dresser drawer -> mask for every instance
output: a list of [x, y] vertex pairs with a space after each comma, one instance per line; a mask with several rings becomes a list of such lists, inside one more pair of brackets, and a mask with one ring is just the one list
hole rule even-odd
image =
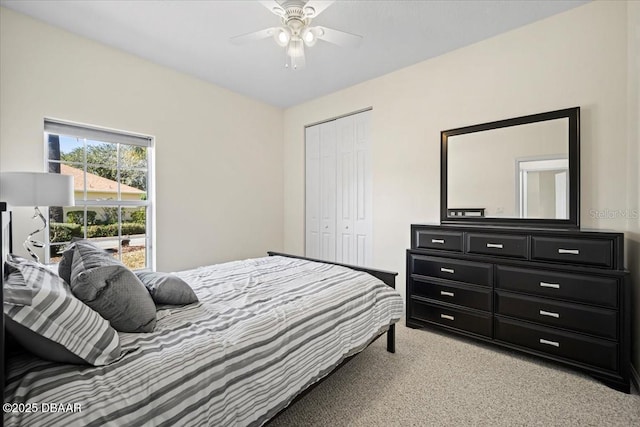
[[496, 291], [495, 305], [497, 314], [505, 315], [552, 326], [612, 339], [616, 339], [618, 335], [617, 330], [617, 311], [552, 300], [515, 294], [504, 291]]
[[415, 319], [465, 331], [488, 337], [492, 336], [491, 314], [452, 308], [440, 305], [413, 300], [411, 303], [412, 306], [411, 315]]
[[411, 254], [411, 258], [410, 273], [432, 277], [452, 280], [486, 286], [492, 286], [492, 278], [493, 268], [492, 264], [480, 263], [476, 262]]
[[618, 308], [618, 279], [611, 277], [588, 276], [577, 274], [547, 271], [532, 269], [502, 266], [498, 265], [496, 269], [496, 288], [509, 290], [547, 297], [556, 298], [614, 308]]
[[496, 234], [476, 233], [467, 233], [466, 237], [467, 241], [467, 252], [469, 253], [493, 255], [524, 259], [528, 257], [528, 236]]
[[463, 232], [453, 232], [429, 230], [421, 230], [416, 230], [414, 246], [419, 249], [435, 249], [462, 252]]
[[436, 283], [420, 278], [413, 277], [411, 282], [412, 286], [410, 294], [443, 302], [480, 310], [491, 311], [492, 301], [492, 292], [490, 288], [471, 286], [456, 284], [446, 284]]
[[615, 342], [562, 331], [551, 328], [496, 316], [494, 322], [494, 329], [495, 339], [501, 341], [547, 354], [609, 370], [618, 370], [618, 346]]
[[611, 240], [605, 239], [569, 239], [549, 237], [532, 236], [532, 260], [548, 260], [571, 264], [574, 263], [590, 265], [611, 268], [612, 264], [613, 244]]

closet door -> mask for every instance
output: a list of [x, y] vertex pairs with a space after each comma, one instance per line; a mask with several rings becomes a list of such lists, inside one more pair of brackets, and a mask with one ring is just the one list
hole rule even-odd
[[336, 127], [334, 121], [320, 125], [320, 132], [320, 223], [320, 259], [331, 261], [336, 261]]
[[320, 248], [320, 243], [321, 239], [320, 234], [320, 130], [319, 126], [306, 128], [305, 133], [305, 162], [306, 166], [305, 203], [305, 253], [307, 257], [320, 258], [321, 253]]
[[371, 143], [371, 111], [361, 113], [336, 120], [337, 136], [337, 184], [336, 188], [337, 232], [336, 260], [340, 262], [361, 265], [370, 265], [372, 258], [372, 222]]
[[306, 128], [305, 135], [306, 168], [305, 201], [305, 256], [319, 259], [361, 265], [370, 265], [372, 257], [372, 205], [371, 164], [371, 111], [327, 122]]

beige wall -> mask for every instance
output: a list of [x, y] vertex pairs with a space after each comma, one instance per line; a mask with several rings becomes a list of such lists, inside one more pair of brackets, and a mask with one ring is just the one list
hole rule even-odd
[[[600, 211], [627, 211], [631, 202], [637, 207], [636, 187], [637, 179], [637, 149], [635, 163], [627, 158], [627, 151], [637, 146], [637, 138], [628, 140], [627, 112], [627, 51], [628, 25], [627, 2], [596, 1], [513, 31], [286, 110], [284, 125], [285, 144], [284, 157], [285, 176], [284, 243], [286, 251], [302, 254], [304, 250], [304, 125], [367, 107], [373, 107], [373, 176], [374, 234], [373, 265], [400, 272], [396, 285], [404, 294], [405, 282], [405, 249], [410, 246], [409, 224], [414, 223], [439, 223], [440, 130], [575, 106], [581, 106], [581, 227], [623, 231], [632, 229], [627, 218], [620, 216], [599, 218]], [[636, 245], [636, 260], [629, 260], [627, 264], [639, 270]], [[638, 367], [638, 352], [637, 347], [634, 358]], [[638, 342], [638, 328], [633, 334]], [[637, 237], [638, 225], [633, 226]]]
[[[282, 250], [283, 222], [282, 110], [259, 102], [39, 22], [5, 8], [0, 8], [0, 170], [44, 170], [43, 117], [49, 117], [153, 135], [156, 143], [157, 269], [167, 271], [241, 258], [266, 255], [266, 250]], [[16, 211], [16, 236], [23, 236], [34, 228], [27, 216], [30, 210], [23, 208]]]

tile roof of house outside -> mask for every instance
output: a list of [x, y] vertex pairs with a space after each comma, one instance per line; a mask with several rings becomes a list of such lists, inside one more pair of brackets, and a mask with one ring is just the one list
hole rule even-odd
[[[87, 172], [86, 175], [87, 185], [86, 192], [118, 193], [118, 182]], [[72, 175], [74, 178], [74, 192], [84, 192], [84, 171], [80, 169], [69, 166], [70, 165], [60, 164], [61, 169], [60, 173], [66, 175]], [[145, 191], [120, 183], [120, 192], [123, 194], [145, 194]]]

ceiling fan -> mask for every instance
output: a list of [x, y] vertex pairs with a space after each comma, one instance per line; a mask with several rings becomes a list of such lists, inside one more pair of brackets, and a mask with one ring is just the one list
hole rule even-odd
[[354, 47], [359, 45], [362, 40], [361, 36], [321, 26], [311, 26], [311, 21], [332, 4], [335, 0], [326, 1], [314, 0], [258, 0], [261, 4], [281, 19], [281, 25], [242, 35], [231, 37], [231, 43], [240, 44], [255, 41], [272, 37], [279, 46], [286, 48], [288, 62], [284, 65], [293, 69], [303, 68], [305, 64], [305, 57], [304, 46], [311, 47], [319, 40], [342, 46]]

